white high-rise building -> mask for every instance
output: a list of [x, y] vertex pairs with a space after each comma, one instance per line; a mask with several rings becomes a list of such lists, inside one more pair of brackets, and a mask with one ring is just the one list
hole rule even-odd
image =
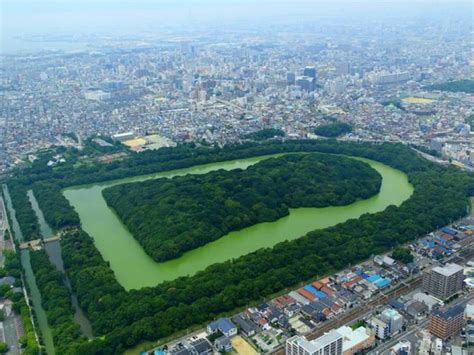
[[343, 336], [335, 330], [333, 330], [314, 340], [308, 341], [305, 337], [297, 336], [290, 338], [286, 341], [286, 355], [342, 355], [343, 343]]
[[389, 325], [389, 331], [391, 335], [401, 330], [403, 326], [404, 322], [404, 318], [403, 317], [400, 313], [393, 309], [387, 309], [382, 312], [382, 313], [380, 318], [384, 321]]

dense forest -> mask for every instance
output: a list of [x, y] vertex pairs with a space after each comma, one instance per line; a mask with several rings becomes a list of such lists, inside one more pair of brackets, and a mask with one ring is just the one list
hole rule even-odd
[[382, 105], [385, 106], [389, 106], [391, 105], [401, 110], [405, 111], [406, 109], [404, 108], [400, 99], [390, 99], [392, 100], [387, 100], [382, 102]]
[[474, 80], [469, 79], [465, 79], [463, 80], [451, 81], [443, 83], [435, 84], [428, 86], [424, 87], [425, 89], [430, 90], [435, 90], [453, 92], [457, 92], [474, 93]]
[[276, 137], [283, 137], [285, 136], [285, 132], [283, 130], [279, 129], [271, 128], [266, 128], [268, 129], [263, 129], [256, 132], [251, 133], [244, 136], [245, 139], [255, 140], [256, 141], [260, 141]]
[[20, 226], [23, 236], [25, 240], [33, 240], [39, 238], [40, 234], [40, 231], [37, 217], [33, 209], [30, 201], [27, 195], [28, 188], [14, 180], [12, 180], [7, 183], [9, 193], [12, 201], [12, 204], [16, 212], [16, 217]]
[[74, 227], [80, 225], [80, 220], [78, 214], [70, 206], [68, 201], [62, 193], [60, 188], [57, 184], [44, 182], [41, 182], [33, 185], [33, 192], [43, 213], [45, 219], [49, 226], [55, 230], [67, 227]]
[[441, 158], [442, 154], [438, 151], [422, 145], [413, 144], [409, 145], [411, 146], [415, 149], [427, 154], [431, 155], [435, 157]]
[[407, 264], [413, 262], [414, 258], [409, 249], [400, 247], [398, 247], [393, 250], [392, 254], [392, 258], [405, 264]]
[[[237, 308], [253, 304], [274, 293], [303, 281], [330, 273], [363, 260], [421, 236], [466, 214], [468, 206], [467, 196], [474, 194], [474, 177], [452, 167], [443, 167], [420, 158], [409, 147], [399, 144], [377, 144], [337, 142], [333, 140], [315, 141], [295, 141], [282, 142], [274, 141], [261, 144], [255, 143], [221, 148], [195, 148], [188, 146], [132, 157], [128, 160], [118, 162], [108, 170], [100, 166], [83, 176], [84, 169], [75, 170], [56, 180], [61, 187], [68, 186], [78, 181], [82, 183], [188, 166], [199, 163], [233, 159], [257, 155], [287, 152], [313, 152], [334, 153], [359, 156], [379, 161], [405, 172], [415, 189], [411, 198], [398, 207], [391, 206], [382, 212], [362, 216], [323, 230], [313, 231], [298, 239], [280, 243], [271, 248], [261, 249], [236, 259], [212, 265], [190, 277], [183, 277], [151, 287], [127, 292], [119, 285], [107, 263], [103, 259], [89, 236], [81, 230], [69, 231], [61, 240], [65, 267], [82, 308], [91, 322], [97, 338], [90, 342], [75, 341], [69, 345], [68, 351], [77, 354], [117, 354], [145, 340], [156, 340], [191, 326], [204, 323], [223, 313], [231, 312]], [[34, 171], [19, 178], [24, 185], [46, 178], [43, 172]]]
[[68, 349], [70, 344], [75, 343], [79, 343], [85, 339], [81, 335], [80, 328], [78, 324], [74, 322], [74, 310], [71, 303], [71, 296], [67, 288], [64, 283], [63, 274], [53, 266], [44, 250], [40, 250], [30, 253], [31, 259], [31, 265], [35, 275], [36, 281], [42, 297], [42, 305], [45, 310], [49, 325], [52, 331], [54, 345], [58, 354], [66, 354], [70, 353]]
[[350, 158], [317, 154], [297, 154], [264, 160], [244, 170], [239, 169], [230, 171], [221, 170], [201, 175], [190, 175], [118, 185], [104, 190], [103, 194], [107, 202], [117, 213], [148, 254], [157, 261], [163, 261], [175, 258], [187, 251], [191, 250], [217, 239], [230, 232], [262, 222], [274, 221], [289, 214], [289, 208], [346, 205], [360, 199], [368, 198], [378, 192], [381, 184], [381, 176], [367, 164]]
[[314, 133], [320, 136], [331, 138], [334, 138], [351, 132], [353, 127], [349, 124], [342, 122], [335, 122], [328, 124], [322, 125], [314, 129]]

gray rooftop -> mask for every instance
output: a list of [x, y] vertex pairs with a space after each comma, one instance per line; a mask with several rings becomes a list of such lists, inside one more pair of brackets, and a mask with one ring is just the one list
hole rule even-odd
[[442, 267], [437, 267], [433, 268], [433, 271], [442, 275], [448, 277], [460, 271], [462, 272], [464, 268], [459, 265], [453, 263], [449, 263]]

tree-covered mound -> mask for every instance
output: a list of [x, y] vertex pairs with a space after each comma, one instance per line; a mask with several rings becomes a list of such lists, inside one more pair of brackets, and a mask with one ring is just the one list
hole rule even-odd
[[268, 129], [263, 129], [256, 132], [251, 133], [244, 136], [245, 139], [260, 141], [265, 140], [276, 137], [283, 137], [285, 136], [285, 132], [283, 130], [279, 129], [271, 128], [266, 128]]
[[352, 126], [349, 124], [342, 122], [336, 122], [324, 125], [315, 128], [314, 133], [320, 136], [331, 138], [334, 138], [344, 134], [350, 133], [352, 130]]
[[474, 93], [474, 80], [466, 79], [463, 80], [451, 81], [443, 83], [435, 84], [428, 86], [425, 87], [425, 89], [430, 90], [435, 90], [451, 92], [457, 92]]
[[264, 160], [244, 170], [240, 169], [229, 171], [221, 170], [201, 175], [191, 175], [118, 185], [104, 190], [103, 194], [107, 202], [117, 213], [148, 254], [158, 261], [163, 261], [178, 257], [185, 252], [196, 248], [221, 237], [228, 233], [257, 223], [273, 221], [289, 214], [289, 208], [308, 207], [324, 207], [334, 205], [347, 205], [359, 199], [369, 198], [380, 190], [381, 176], [367, 164], [353, 159], [338, 156], [315, 154], [297, 154]]

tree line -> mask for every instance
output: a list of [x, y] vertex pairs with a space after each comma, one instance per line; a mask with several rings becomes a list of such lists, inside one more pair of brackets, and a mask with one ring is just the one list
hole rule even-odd
[[314, 129], [314, 133], [320, 136], [331, 138], [333, 138], [352, 132], [352, 127], [350, 124], [342, 122], [332, 122], [334, 123], [325, 124], [318, 127]]
[[33, 185], [33, 191], [36, 199], [43, 213], [45, 219], [49, 226], [55, 230], [58, 230], [67, 227], [75, 227], [80, 226], [80, 220], [76, 211], [70, 207], [69, 203], [65, 196], [63, 195], [59, 186], [54, 183], [40, 182]]
[[40, 234], [40, 230], [38, 220], [27, 195], [28, 187], [15, 180], [10, 180], [7, 184], [13, 207], [15, 209], [16, 217], [25, 240], [33, 240], [39, 238]]
[[52, 331], [53, 341], [57, 354], [70, 354], [69, 345], [75, 343], [80, 343], [86, 340], [81, 333], [79, 325], [74, 320], [74, 310], [71, 303], [71, 295], [64, 283], [63, 275], [50, 261], [48, 256], [43, 249], [38, 251], [30, 252], [31, 264], [35, 276], [36, 282], [41, 294], [42, 305], [46, 313], [48, 324]]
[[430, 90], [435, 90], [453, 92], [457, 92], [474, 93], [474, 80], [468, 79], [464, 79], [462, 80], [458, 80], [435, 84], [424, 87], [425, 89]]
[[285, 132], [283, 130], [274, 128], [267, 128], [245, 135], [243, 138], [251, 140], [260, 141], [270, 139], [276, 137], [283, 137], [285, 136]]

